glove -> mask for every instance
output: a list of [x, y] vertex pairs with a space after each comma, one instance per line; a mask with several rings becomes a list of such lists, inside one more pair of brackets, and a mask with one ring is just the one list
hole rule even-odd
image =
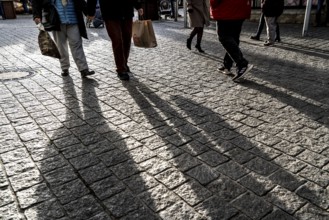
[[187, 10], [189, 12], [187, 13], [192, 13], [193, 11], [193, 9], [191, 8]]

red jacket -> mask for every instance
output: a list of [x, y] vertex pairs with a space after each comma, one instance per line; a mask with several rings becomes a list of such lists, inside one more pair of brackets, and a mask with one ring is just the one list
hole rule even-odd
[[241, 20], [248, 19], [250, 18], [251, 10], [251, 0], [210, 0], [211, 12], [211, 17], [215, 20]]

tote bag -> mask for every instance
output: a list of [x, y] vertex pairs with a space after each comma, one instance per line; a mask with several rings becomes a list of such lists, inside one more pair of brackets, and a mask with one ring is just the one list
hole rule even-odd
[[133, 26], [132, 31], [133, 42], [136, 47], [149, 48], [153, 48], [157, 46], [157, 43], [156, 38], [151, 20], [137, 20], [133, 22]]

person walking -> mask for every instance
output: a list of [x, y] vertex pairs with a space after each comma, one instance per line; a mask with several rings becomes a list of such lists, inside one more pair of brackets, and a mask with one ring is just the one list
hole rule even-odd
[[322, 21], [321, 17], [324, 1], [325, 3], [325, 0], [318, 0], [317, 8], [316, 13], [316, 19], [314, 27], [315, 25], [315, 27], [324, 26], [328, 26], [329, 24], [329, 1], [327, 0], [326, 0], [325, 7], [326, 5], [326, 16], [325, 21], [323, 24]]
[[[140, 16], [144, 15], [143, 14], [143, 10], [138, 0], [100, 0], [100, 7], [103, 18], [107, 32], [112, 42], [112, 49], [113, 51], [117, 74], [120, 80], [129, 80], [130, 69], [128, 66], [128, 60], [130, 51], [132, 34], [132, 28], [134, 13], [134, 8], [138, 10]], [[94, 19], [95, 11], [97, 0], [87, 0], [88, 10], [88, 15], [89, 19]]]
[[[258, 40], [258, 41], [260, 40], [260, 36], [264, 27], [265, 23], [265, 17], [263, 13], [262, 12], [259, 20], [259, 23], [257, 31], [255, 35], [250, 36], [250, 39], [254, 40]], [[280, 42], [281, 42], [280, 31], [279, 25], [277, 21], [276, 32], [276, 34], [275, 41]]]
[[[70, 61], [69, 59], [68, 44], [73, 58], [83, 78], [94, 74], [94, 71], [90, 71], [87, 62], [83, 48], [82, 41], [82, 37], [87, 39], [87, 34], [85, 25], [83, 17], [83, 12], [86, 12], [86, 2], [83, 0], [63, 0], [59, 1], [50, 0], [54, 4], [59, 16], [59, 22], [54, 26], [56, 26], [52, 32], [61, 57], [60, 59], [60, 63], [62, 71], [61, 76], [69, 76]], [[48, 10], [49, 5], [49, 1], [39, 0], [32, 0], [33, 19], [36, 24], [42, 23], [42, 10]]]
[[224, 59], [224, 63], [219, 66], [218, 70], [222, 71], [226, 73], [231, 73], [231, 69], [235, 61], [236, 65], [236, 74], [233, 78], [234, 81], [242, 77], [250, 71], [253, 67], [244, 57], [239, 47], [240, 39], [240, 35], [242, 27], [244, 20], [250, 18], [251, 10], [251, 0], [235, 0], [233, 3], [232, 0], [210, 0], [211, 15], [214, 20], [216, 20], [218, 37], [220, 42], [226, 51]]
[[24, 8], [24, 14], [29, 14], [28, 1], [29, 0], [22, 0], [23, 10]]
[[264, 46], [270, 46], [274, 45], [276, 36], [277, 22], [278, 17], [283, 13], [284, 7], [284, 0], [262, 0], [261, 6], [265, 21], [267, 29], [267, 40], [264, 44]]
[[209, 26], [210, 24], [209, 0], [187, 0], [187, 9], [189, 17], [189, 21], [190, 25], [193, 29], [189, 36], [189, 37], [186, 44], [187, 48], [191, 50], [191, 45], [194, 37], [197, 36], [197, 43], [196, 43], [195, 47], [199, 52], [204, 53], [204, 50], [202, 50], [201, 45], [202, 38], [203, 36], [204, 26]]

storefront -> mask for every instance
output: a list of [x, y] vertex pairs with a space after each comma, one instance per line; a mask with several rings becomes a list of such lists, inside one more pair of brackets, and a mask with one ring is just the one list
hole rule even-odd
[[[307, 1], [308, 0], [285, 0], [285, 7], [288, 8], [292, 8], [290, 9], [296, 8], [294, 9], [301, 8], [305, 8]], [[261, 2], [261, 0], [252, 0], [253, 6], [253, 8], [260, 8]], [[316, 6], [317, 4], [317, 0], [313, 0], [313, 6]]]

